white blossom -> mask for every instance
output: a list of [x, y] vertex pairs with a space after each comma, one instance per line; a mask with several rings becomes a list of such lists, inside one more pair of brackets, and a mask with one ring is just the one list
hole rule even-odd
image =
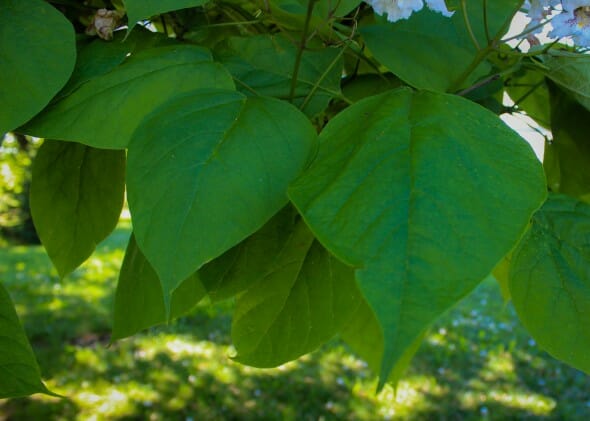
[[534, 34], [538, 33], [542, 31], [541, 24], [546, 18], [551, 17], [551, 25], [553, 29], [549, 33], [549, 37], [558, 38], [571, 37], [575, 44], [586, 47], [590, 47], [590, 0], [527, 0], [524, 5], [528, 16], [531, 20], [525, 29], [529, 41], [534, 42]]
[[454, 13], [448, 10], [444, 0], [364, 0], [374, 9], [376, 14], [382, 15], [387, 13], [387, 20], [393, 22], [411, 17], [412, 13], [421, 10], [424, 6], [424, 1], [429, 8], [442, 14], [448, 17]]

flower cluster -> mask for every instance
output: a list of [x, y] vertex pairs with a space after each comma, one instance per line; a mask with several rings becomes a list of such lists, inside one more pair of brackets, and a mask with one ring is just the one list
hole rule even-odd
[[551, 21], [552, 31], [548, 33], [550, 37], [556, 38], [571, 37], [575, 44], [581, 46], [590, 47], [590, 0], [531, 0], [525, 2], [525, 7], [528, 11], [528, 16], [531, 20], [528, 26], [530, 30], [529, 41], [533, 39], [532, 35], [541, 31], [541, 24], [547, 17], [552, 16]]
[[454, 13], [448, 10], [444, 0], [365, 0], [373, 9], [377, 14], [381, 15], [385, 13], [387, 14], [387, 20], [393, 22], [403, 19], [408, 19], [413, 12], [421, 10], [424, 6], [424, 1], [429, 8], [442, 14], [448, 17]]

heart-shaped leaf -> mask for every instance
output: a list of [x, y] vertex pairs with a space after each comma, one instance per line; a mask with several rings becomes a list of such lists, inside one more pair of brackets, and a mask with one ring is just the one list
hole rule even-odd
[[2, 108], [0, 115], [0, 135], [23, 124], [46, 106], [54, 95], [64, 86], [73, 70], [76, 57], [75, 37], [73, 28], [66, 18], [47, 2], [38, 0], [0, 0], [0, 27], [2, 31], [0, 38], [0, 101]]
[[39, 137], [78, 142], [99, 148], [120, 149], [127, 147], [133, 132], [148, 113], [174, 96], [199, 88], [216, 88], [233, 89], [233, 82], [230, 76], [221, 65], [212, 62], [211, 55], [206, 49], [188, 45], [175, 45], [146, 49], [133, 54], [119, 66], [107, 73], [91, 79], [70, 94], [53, 103], [20, 130], [25, 133]]
[[590, 374], [590, 280], [590, 205], [562, 195], [551, 196], [543, 207], [534, 215], [531, 226], [512, 256], [509, 282], [512, 301], [519, 317], [524, 325], [541, 347], [557, 358]]
[[290, 197], [316, 236], [326, 248], [342, 260], [357, 267], [356, 277], [383, 330], [385, 348], [381, 372], [381, 382], [386, 380], [392, 368], [408, 348], [433, 320], [470, 291], [489, 274], [498, 261], [513, 247], [524, 231], [531, 215], [545, 199], [546, 191], [543, 170], [529, 145], [500, 121], [495, 115], [476, 104], [456, 96], [400, 89], [358, 102], [335, 117], [321, 132], [319, 155], [310, 168], [290, 188]]
[[248, 98], [237, 91], [198, 91], [173, 99], [149, 115], [135, 133], [128, 154], [128, 198], [138, 245], [159, 275], [168, 302], [171, 292], [187, 277], [207, 262], [223, 253], [257, 230], [287, 203], [286, 189], [289, 183], [305, 168], [316, 145], [316, 134], [308, 119], [290, 104], [277, 100], [265, 98]]
[[125, 151], [102, 150], [76, 143], [46, 140], [39, 150], [33, 164], [30, 197], [31, 214], [39, 237], [53, 263], [62, 277], [73, 271], [91, 255], [98, 243], [107, 237], [117, 224], [123, 206], [125, 186]]

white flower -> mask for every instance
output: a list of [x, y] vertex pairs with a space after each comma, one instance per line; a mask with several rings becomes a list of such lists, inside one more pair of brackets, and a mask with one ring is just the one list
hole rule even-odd
[[453, 12], [448, 11], [444, 0], [365, 0], [374, 10], [377, 15], [387, 14], [387, 20], [393, 22], [410, 17], [412, 13], [421, 10], [424, 6], [424, 1], [426, 1], [427, 6], [431, 9], [440, 13], [447, 17], [451, 16]]
[[553, 18], [551, 22], [553, 29], [548, 35], [552, 37], [558, 38], [571, 36], [575, 44], [588, 47], [590, 46], [590, 0], [563, 0], [562, 5], [563, 11]]

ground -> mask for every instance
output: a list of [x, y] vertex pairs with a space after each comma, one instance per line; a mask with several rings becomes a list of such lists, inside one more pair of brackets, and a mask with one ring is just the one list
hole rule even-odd
[[118, 271], [130, 231], [129, 222], [122, 221], [114, 233], [98, 247], [96, 253], [75, 273], [60, 281], [42, 247], [7, 247], [0, 250], [0, 279], [10, 292], [33, 345], [48, 387], [68, 398], [59, 399], [38, 395], [26, 398], [0, 401], [0, 420], [140, 419], [159, 420], [279, 419], [316, 420], [340, 419], [363, 420], [388, 419], [549, 419], [590, 420], [590, 377], [555, 360], [541, 350], [520, 325], [511, 304], [505, 304], [493, 279], [486, 280], [474, 292], [437, 322], [395, 391], [389, 386], [379, 395], [375, 394], [376, 380], [365, 364], [351, 354], [337, 338], [313, 354], [272, 370], [253, 369], [231, 362], [230, 327], [231, 301], [214, 306], [202, 303], [187, 317], [108, 346], [112, 304]]

